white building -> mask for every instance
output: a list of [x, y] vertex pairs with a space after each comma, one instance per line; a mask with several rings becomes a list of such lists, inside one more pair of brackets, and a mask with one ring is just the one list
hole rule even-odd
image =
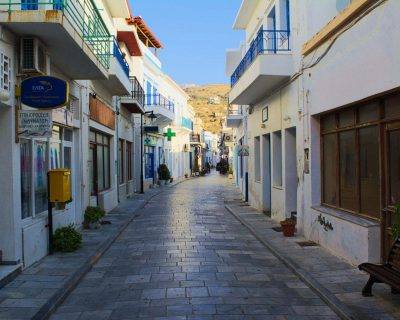
[[[135, 172], [140, 172], [141, 160], [133, 162], [134, 151], [141, 144], [140, 132], [134, 122], [134, 115], [143, 113], [143, 103], [132, 92], [131, 67], [134, 62], [130, 56], [138, 53], [132, 51], [128, 40], [137, 37], [136, 30], [116, 22], [131, 17], [129, 8], [125, 0], [101, 0], [83, 4], [83, 1], [68, 2], [50, 1], [46, 4], [33, 1], [29, 3], [14, 1], [0, 5], [0, 19], [1, 31], [0, 48], [2, 69], [0, 117], [2, 146], [0, 173], [3, 177], [0, 189], [0, 202], [3, 206], [0, 215], [0, 248], [3, 263], [26, 267], [44, 257], [48, 251], [47, 194], [47, 170], [59, 168], [70, 168], [72, 175], [72, 201], [63, 208], [56, 206], [53, 211], [54, 229], [73, 223], [80, 228], [84, 211], [88, 205], [98, 205], [109, 211], [137, 189], [134, 182], [138, 177]], [[23, 78], [38, 74], [58, 77], [68, 82], [70, 90], [69, 102], [65, 107], [53, 110], [53, 125], [51, 138], [17, 137], [19, 111], [33, 109], [21, 103], [14, 89], [19, 87]], [[96, 21], [96, 29], [92, 28], [91, 21]], [[123, 26], [126, 39], [120, 32]], [[47, 15], [51, 10], [51, 20]], [[97, 41], [92, 41], [95, 33]]]
[[[189, 137], [192, 130], [194, 114], [192, 109], [188, 104], [189, 97], [179, 85], [175, 83], [173, 79], [164, 73], [162, 69], [162, 63], [157, 56], [157, 50], [162, 49], [162, 44], [146, 24], [143, 18], [139, 17], [131, 18], [131, 23], [136, 26], [140, 41], [140, 49], [143, 53], [142, 65], [143, 75], [143, 87], [145, 91], [145, 109], [146, 115], [145, 119], [144, 156], [144, 180], [146, 188], [158, 183], [158, 169], [161, 164], [167, 164], [173, 179], [181, 179], [190, 173]], [[174, 136], [169, 137], [164, 135], [170, 133]]]
[[[301, 57], [292, 53], [300, 50], [302, 43], [297, 40], [297, 33], [291, 31], [297, 24], [293, 1], [285, 0], [262, 0], [258, 1], [243, 1], [236, 18], [233, 29], [245, 30], [245, 40], [240, 49], [228, 51], [226, 69], [231, 78], [232, 89], [229, 94], [230, 104], [241, 106], [231, 111], [227, 118], [228, 125], [236, 127], [235, 138], [237, 145], [248, 146], [251, 152], [248, 158], [235, 151], [234, 166], [236, 170], [236, 178], [250, 204], [268, 214], [276, 220], [283, 220], [297, 211], [297, 197], [296, 128], [298, 121], [297, 111], [299, 79], [285, 85], [294, 73], [295, 68], [301, 64]], [[244, 116], [247, 123], [242, 122]]]
[[236, 182], [242, 187], [245, 172], [249, 175], [248, 189], [250, 202], [253, 206], [270, 214], [275, 220], [281, 220], [297, 211], [298, 232], [354, 264], [367, 261], [374, 262], [385, 260], [391, 241], [391, 228], [394, 213], [393, 206], [400, 201], [400, 173], [398, 169], [400, 132], [398, 123], [400, 119], [400, 67], [397, 61], [399, 46], [395, 40], [399, 32], [400, 3], [394, 0], [380, 1], [343, 1], [329, 0], [312, 3], [307, 1], [271, 0], [248, 1], [244, 0], [235, 21], [234, 28], [246, 30], [246, 40], [239, 50], [227, 51], [227, 71], [232, 77], [232, 87], [229, 98], [232, 105], [248, 105], [230, 110], [227, 120], [228, 125], [235, 128], [236, 144], [249, 144], [250, 155], [244, 159], [238, 155], [236, 162]]

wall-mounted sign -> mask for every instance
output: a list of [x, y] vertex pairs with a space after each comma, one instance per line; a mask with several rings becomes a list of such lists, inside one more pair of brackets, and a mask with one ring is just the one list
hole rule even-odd
[[144, 132], [155, 133], [159, 133], [159, 127], [157, 126], [144, 126]]
[[238, 148], [238, 155], [241, 156], [249, 156], [249, 146], [247, 145], [239, 145]]
[[263, 108], [262, 111], [262, 122], [264, 122], [268, 121], [269, 117], [269, 107], [267, 106]]
[[52, 109], [56, 108], [61, 107], [67, 104], [69, 99], [69, 87], [67, 82], [61, 79], [53, 77], [47, 76], [37, 76], [29, 78], [22, 81], [21, 88], [21, 102], [26, 105], [34, 108], [41, 109]]
[[19, 113], [19, 120], [18, 135], [21, 137], [31, 138], [34, 137], [51, 137], [52, 133], [52, 110], [21, 110]]

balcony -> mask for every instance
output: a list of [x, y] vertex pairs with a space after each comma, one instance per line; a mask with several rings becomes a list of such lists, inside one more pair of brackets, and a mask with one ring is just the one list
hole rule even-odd
[[131, 77], [130, 80], [131, 87], [130, 94], [125, 96], [121, 96], [121, 104], [126, 108], [132, 113], [144, 113], [145, 99], [145, 94], [143, 89], [136, 77]]
[[51, 61], [62, 72], [73, 79], [106, 79], [110, 65], [111, 50], [110, 43], [110, 34], [93, 1], [33, 0], [0, 0], [0, 23], [11, 31], [20, 36], [28, 35], [38, 37], [46, 46], [46, 50], [50, 55]]
[[256, 103], [290, 78], [294, 71], [290, 46], [290, 32], [281, 30], [266, 30], [260, 29], [256, 37], [251, 43], [249, 48], [240, 63], [231, 76], [231, 90], [229, 95], [229, 99], [232, 104], [245, 105], [251, 105]]
[[227, 127], [231, 128], [235, 128], [239, 127], [242, 122], [243, 118], [243, 114], [242, 107], [240, 106], [235, 105], [235, 106], [232, 105], [228, 107], [227, 117], [226, 119]]
[[193, 121], [191, 119], [184, 117], [182, 117], [181, 120], [181, 127], [190, 131], [193, 131]]
[[129, 73], [130, 71], [129, 66], [122, 52], [116, 39], [114, 38], [112, 42], [112, 57], [110, 62], [109, 75], [108, 79], [103, 83], [113, 95], [120, 96], [124, 96], [130, 94], [131, 85], [129, 79]]
[[175, 120], [175, 108], [174, 103], [160, 94], [146, 94], [145, 104], [146, 106], [146, 111], [153, 111], [157, 117], [156, 121], [160, 124], [166, 124], [171, 122]]

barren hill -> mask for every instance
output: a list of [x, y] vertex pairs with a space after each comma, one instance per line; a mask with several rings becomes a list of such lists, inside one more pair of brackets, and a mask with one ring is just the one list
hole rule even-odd
[[185, 90], [191, 98], [189, 103], [193, 106], [197, 116], [203, 120], [205, 130], [215, 133], [219, 133], [221, 129], [221, 119], [226, 116], [228, 99], [227, 98], [230, 87], [224, 84], [211, 84], [209, 85], [204, 85], [200, 86], [194, 85], [183, 86]]

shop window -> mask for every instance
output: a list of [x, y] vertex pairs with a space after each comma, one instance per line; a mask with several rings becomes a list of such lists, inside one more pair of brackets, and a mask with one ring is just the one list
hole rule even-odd
[[331, 205], [335, 206], [339, 205], [337, 188], [338, 183], [337, 164], [338, 159], [336, 155], [337, 145], [337, 134], [328, 134], [323, 136], [323, 146], [322, 150], [323, 154], [323, 198], [325, 203]]
[[400, 116], [400, 94], [397, 94], [390, 97], [385, 100], [385, 118], [399, 118]]
[[91, 140], [90, 143], [90, 154], [92, 158], [90, 162], [92, 171], [96, 169], [96, 174], [93, 172], [91, 173], [92, 181], [91, 180], [92, 191], [96, 192], [100, 192], [110, 188], [110, 140], [108, 136], [99, 132], [91, 131], [89, 136]]
[[282, 136], [281, 131], [277, 131], [273, 133], [273, 185], [277, 187], [281, 187], [282, 185]]
[[[393, 151], [390, 155], [394, 159], [388, 159], [389, 164], [400, 163], [399, 153], [400, 147], [400, 130], [389, 132], [387, 139], [380, 133], [395, 119], [400, 118], [400, 94], [379, 98], [353, 107], [321, 116], [322, 181], [322, 203], [331, 206], [376, 219], [380, 218], [382, 193], [381, 186], [382, 175], [381, 168], [386, 160], [381, 155], [381, 150], [385, 151], [386, 142]], [[391, 165], [387, 173], [389, 178], [389, 199], [400, 199], [400, 170], [398, 165]]]
[[32, 184], [32, 159], [31, 144], [29, 140], [21, 140], [20, 169], [21, 167], [21, 198], [22, 200], [21, 205], [21, 209], [22, 219], [24, 219], [31, 216], [32, 212], [31, 206], [32, 204], [32, 198], [31, 193], [32, 187], [31, 182]]
[[67, 168], [71, 168], [72, 164], [72, 130], [56, 125], [53, 128], [53, 133], [51, 139], [23, 139], [20, 144], [21, 174], [21, 218], [24, 219], [41, 213], [47, 210], [47, 173], [50, 169], [54, 169], [63, 167]]
[[379, 188], [380, 184], [379, 165], [379, 126], [370, 126], [372, 127], [361, 128], [359, 131], [360, 157], [360, 186], [361, 208], [361, 212], [365, 212], [369, 215], [378, 217], [380, 208], [380, 192]]
[[35, 214], [38, 214], [47, 210], [47, 170], [48, 172], [47, 142], [43, 141], [36, 141], [34, 144], [34, 192], [35, 210]]

